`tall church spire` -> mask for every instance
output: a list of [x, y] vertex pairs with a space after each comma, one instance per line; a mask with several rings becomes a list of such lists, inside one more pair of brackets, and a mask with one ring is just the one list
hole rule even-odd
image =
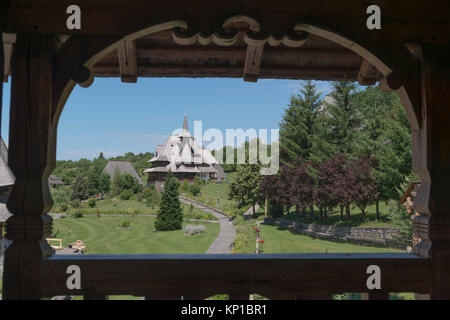
[[188, 127], [187, 118], [186, 112], [184, 116], [183, 129], [187, 131], [188, 131]]

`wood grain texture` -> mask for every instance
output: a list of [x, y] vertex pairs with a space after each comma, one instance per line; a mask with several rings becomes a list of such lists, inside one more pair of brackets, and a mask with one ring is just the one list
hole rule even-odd
[[[233, 296], [241, 298], [244, 293], [248, 300], [248, 293], [258, 293], [273, 299], [287, 299], [304, 298], [309, 295], [313, 296], [330, 297], [332, 293], [345, 292], [362, 292], [366, 291], [367, 267], [372, 264], [378, 264], [382, 271], [382, 288], [387, 292], [418, 292], [427, 293], [429, 289], [429, 277], [428, 260], [411, 254], [266, 254], [260, 255], [152, 255], [110, 256], [106, 255], [56, 256], [45, 258], [42, 263], [41, 280], [43, 287], [43, 297], [64, 294], [84, 294], [94, 289], [98, 294], [129, 294], [146, 297], [150, 299], [166, 297], [170, 298], [185, 296], [206, 297], [221, 293], [229, 293]], [[65, 270], [71, 263], [81, 267], [82, 290], [68, 290], [65, 285], [67, 275]]]

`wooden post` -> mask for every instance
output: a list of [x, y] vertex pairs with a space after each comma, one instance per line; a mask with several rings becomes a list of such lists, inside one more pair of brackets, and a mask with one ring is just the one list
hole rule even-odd
[[9, 165], [15, 177], [15, 184], [9, 197], [7, 207], [13, 215], [6, 222], [6, 237], [14, 242], [8, 248], [5, 253], [4, 275], [3, 282], [3, 299], [41, 299], [40, 268], [43, 256], [51, 254], [51, 248], [45, 240], [51, 233], [52, 219], [46, 213], [52, 205], [47, 179], [54, 167], [56, 146], [56, 129], [51, 122], [53, 71], [53, 58], [55, 42], [54, 36], [46, 35], [38, 35], [18, 34], [13, 61], [11, 92], [11, 102], [9, 144]]
[[421, 99], [422, 121], [420, 130], [412, 132], [413, 140], [413, 165], [416, 172], [421, 176], [421, 186], [415, 201], [415, 208], [421, 215], [414, 217], [414, 234], [422, 240], [412, 249], [416, 253], [430, 258], [431, 278], [431, 299], [450, 299], [450, 147], [450, 78], [449, 74], [450, 66], [449, 58], [450, 52], [450, 45], [423, 45], [417, 52], [417, 56], [421, 69]]

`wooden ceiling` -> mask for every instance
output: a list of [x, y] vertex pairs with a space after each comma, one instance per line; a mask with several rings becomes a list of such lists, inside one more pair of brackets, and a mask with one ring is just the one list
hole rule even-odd
[[380, 73], [366, 64], [361, 57], [349, 50], [322, 38], [312, 35], [308, 35], [305, 42], [300, 47], [290, 47], [283, 44], [273, 48], [268, 42], [261, 49], [252, 48], [243, 41], [244, 32], [239, 32], [235, 43], [230, 46], [221, 46], [212, 42], [207, 45], [196, 44], [188, 45], [177, 44], [172, 35], [172, 31], [166, 31], [138, 39], [130, 43], [126, 43], [117, 50], [108, 54], [93, 67], [94, 76], [103, 77], [121, 77], [124, 82], [135, 82], [138, 77], [228, 77], [237, 78], [242, 77], [248, 81], [255, 81], [259, 78], [294, 79], [338, 80], [360, 80], [366, 84], [375, 82], [380, 78]]
[[[245, 30], [238, 31], [234, 44], [226, 46], [220, 45], [213, 42], [203, 45], [197, 42], [192, 44], [185, 45], [176, 40], [171, 30], [156, 33], [131, 41], [124, 41], [119, 47], [102, 58], [92, 69], [94, 77], [121, 77], [123, 82], [136, 82], [139, 77], [219, 77], [242, 78], [247, 81], [257, 81], [258, 78], [289, 79], [344, 80], [360, 81], [361, 84], [373, 84], [381, 78], [381, 73], [354, 52], [323, 38], [310, 34], [301, 35], [304, 40], [290, 46], [283, 43], [273, 46], [267, 42], [261, 46], [248, 45], [244, 40]], [[13, 34], [3, 34], [5, 57], [5, 82], [11, 73], [10, 58], [12, 54], [15, 38]]]

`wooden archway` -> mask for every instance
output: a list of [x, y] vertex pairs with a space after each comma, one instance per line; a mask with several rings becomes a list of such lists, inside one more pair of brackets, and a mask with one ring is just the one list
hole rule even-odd
[[188, 45], [196, 41], [204, 45], [215, 41], [224, 45], [231, 44], [236, 33], [222, 32], [224, 23], [248, 23], [251, 32], [247, 33], [247, 45], [258, 46], [267, 42], [271, 45], [282, 43], [294, 46], [304, 40], [304, 32], [324, 37], [361, 55], [383, 74], [383, 85], [386, 90], [394, 90], [399, 94], [411, 124], [414, 150], [413, 168], [421, 177], [422, 187], [417, 200], [420, 215], [414, 222], [415, 233], [424, 241], [414, 248], [415, 252], [428, 259], [430, 266], [431, 298], [450, 299], [450, 114], [447, 109], [450, 102], [450, 57], [450, 4], [444, 0], [436, 0], [436, 7], [416, 2], [413, 8], [407, 0], [394, 3], [381, 0], [373, 1], [381, 6], [387, 17], [380, 31], [370, 31], [365, 28], [365, 1], [348, 0], [337, 3], [333, 0], [293, 2], [287, 1], [251, 1], [245, 5], [238, 1], [198, 3], [197, 5], [155, 0], [150, 6], [143, 0], [136, 0], [131, 3], [116, 1], [106, 6], [100, 15], [92, 0], [80, 1], [86, 22], [81, 30], [66, 31], [64, 11], [70, 1], [63, 0], [51, 8], [42, 0], [35, 3], [33, 8], [4, 6], [0, 26], [3, 32], [17, 33], [12, 69], [9, 164], [16, 178], [16, 183], [8, 202], [8, 209], [13, 215], [7, 222], [7, 237], [14, 241], [5, 254], [4, 299], [41, 298], [43, 289], [42, 276], [43, 257], [50, 254], [50, 248], [44, 239], [51, 234], [52, 219], [46, 214], [52, 204], [46, 180], [55, 166], [57, 126], [62, 109], [76, 82], [87, 86], [92, 80], [91, 69], [102, 56], [127, 41], [154, 32], [173, 29], [174, 38], [181, 44]]

